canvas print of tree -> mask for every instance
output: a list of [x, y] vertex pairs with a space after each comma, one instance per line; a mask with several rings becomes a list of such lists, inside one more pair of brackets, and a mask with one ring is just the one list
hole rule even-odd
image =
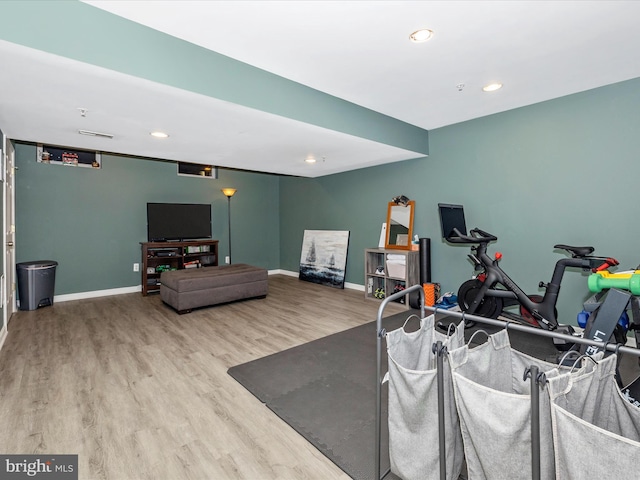
[[350, 231], [316, 230], [305, 230], [303, 239], [299, 275], [299, 279], [336, 288], [344, 288], [347, 255], [349, 236]]

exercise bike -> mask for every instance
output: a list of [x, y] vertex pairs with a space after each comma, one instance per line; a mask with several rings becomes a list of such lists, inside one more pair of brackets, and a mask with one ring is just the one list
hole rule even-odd
[[[491, 318], [504, 317], [532, 327], [555, 330], [559, 327], [556, 305], [564, 272], [567, 267], [576, 267], [595, 272], [602, 271], [620, 263], [613, 258], [591, 256], [595, 248], [588, 246], [572, 246], [560, 244], [553, 247], [567, 251], [572, 257], [557, 260], [550, 283], [539, 282], [539, 287], [545, 289], [544, 295], [528, 295], [498, 266], [503, 254], [497, 252], [492, 259], [487, 253], [487, 246], [490, 242], [497, 241], [497, 237], [477, 228], [470, 230], [470, 235], [463, 234], [457, 228], [453, 228], [454, 234], [448, 236], [447, 241], [460, 244], [472, 244], [471, 252], [468, 256], [475, 266], [475, 270], [481, 272], [473, 278], [463, 283], [458, 290], [458, 304], [463, 312]], [[504, 307], [519, 305], [519, 315], [504, 311]]]

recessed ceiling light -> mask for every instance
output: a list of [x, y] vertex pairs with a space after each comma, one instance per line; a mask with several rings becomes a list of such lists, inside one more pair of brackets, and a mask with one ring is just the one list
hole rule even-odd
[[313, 164], [316, 163], [316, 159], [312, 157], [307, 157], [305, 160], [305, 162], [309, 164]]
[[409, 37], [412, 42], [419, 43], [425, 42], [429, 40], [433, 35], [433, 31], [428, 29], [422, 29], [416, 31], [412, 33]]
[[492, 92], [501, 89], [503, 86], [503, 84], [501, 83], [492, 83], [483, 87], [482, 90], [486, 92]]
[[169, 135], [163, 132], [159, 131], [153, 131], [155, 132], [151, 132], [150, 135], [156, 138], [165, 138], [169, 137]]

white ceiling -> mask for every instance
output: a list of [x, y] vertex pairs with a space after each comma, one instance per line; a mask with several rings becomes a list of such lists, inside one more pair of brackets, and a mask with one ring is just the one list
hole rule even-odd
[[[362, 106], [429, 130], [640, 76], [637, 52], [640, 45], [640, 1], [213, 1], [97, 0], [84, 2], [123, 17]], [[22, 140], [252, 170], [312, 177], [423, 156], [413, 152], [310, 125], [0, 41], [2, 68], [19, 74], [0, 76], [0, 125], [10, 138]], [[419, 28], [432, 28], [435, 36], [425, 44], [411, 44], [407, 35]], [[79, 128], [115, 134], [112, 140], [79, 136]], [[147, 132], [156, 128], [167, 130], [171, 136], [162, 142], [151, 138]], [[503, 82], [504, 88], [494, 93], [482, 93], [481, 86], [493, 81]], [[42, 76], [44, 72], [63, 64], [69, 76]], [[311, 166], [302, 161], [311, 154], [321, 161]], [[77, 107], [88, 108], [86, 117], [81, 117]], [[167, 101], [158, 102], [159, 94]]]

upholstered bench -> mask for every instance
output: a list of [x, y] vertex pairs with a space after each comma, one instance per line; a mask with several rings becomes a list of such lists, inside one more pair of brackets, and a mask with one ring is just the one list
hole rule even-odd
[[174, 308], [179, 313], [188, 313], [194, 308], [202, 307], [257, 297], [266, 297], [268, 290], [268, 277], [266, 269], [260, 268], [245, 264], [226, 265], [161, 272], [161, 282], [160, 293], [162, 301]]

